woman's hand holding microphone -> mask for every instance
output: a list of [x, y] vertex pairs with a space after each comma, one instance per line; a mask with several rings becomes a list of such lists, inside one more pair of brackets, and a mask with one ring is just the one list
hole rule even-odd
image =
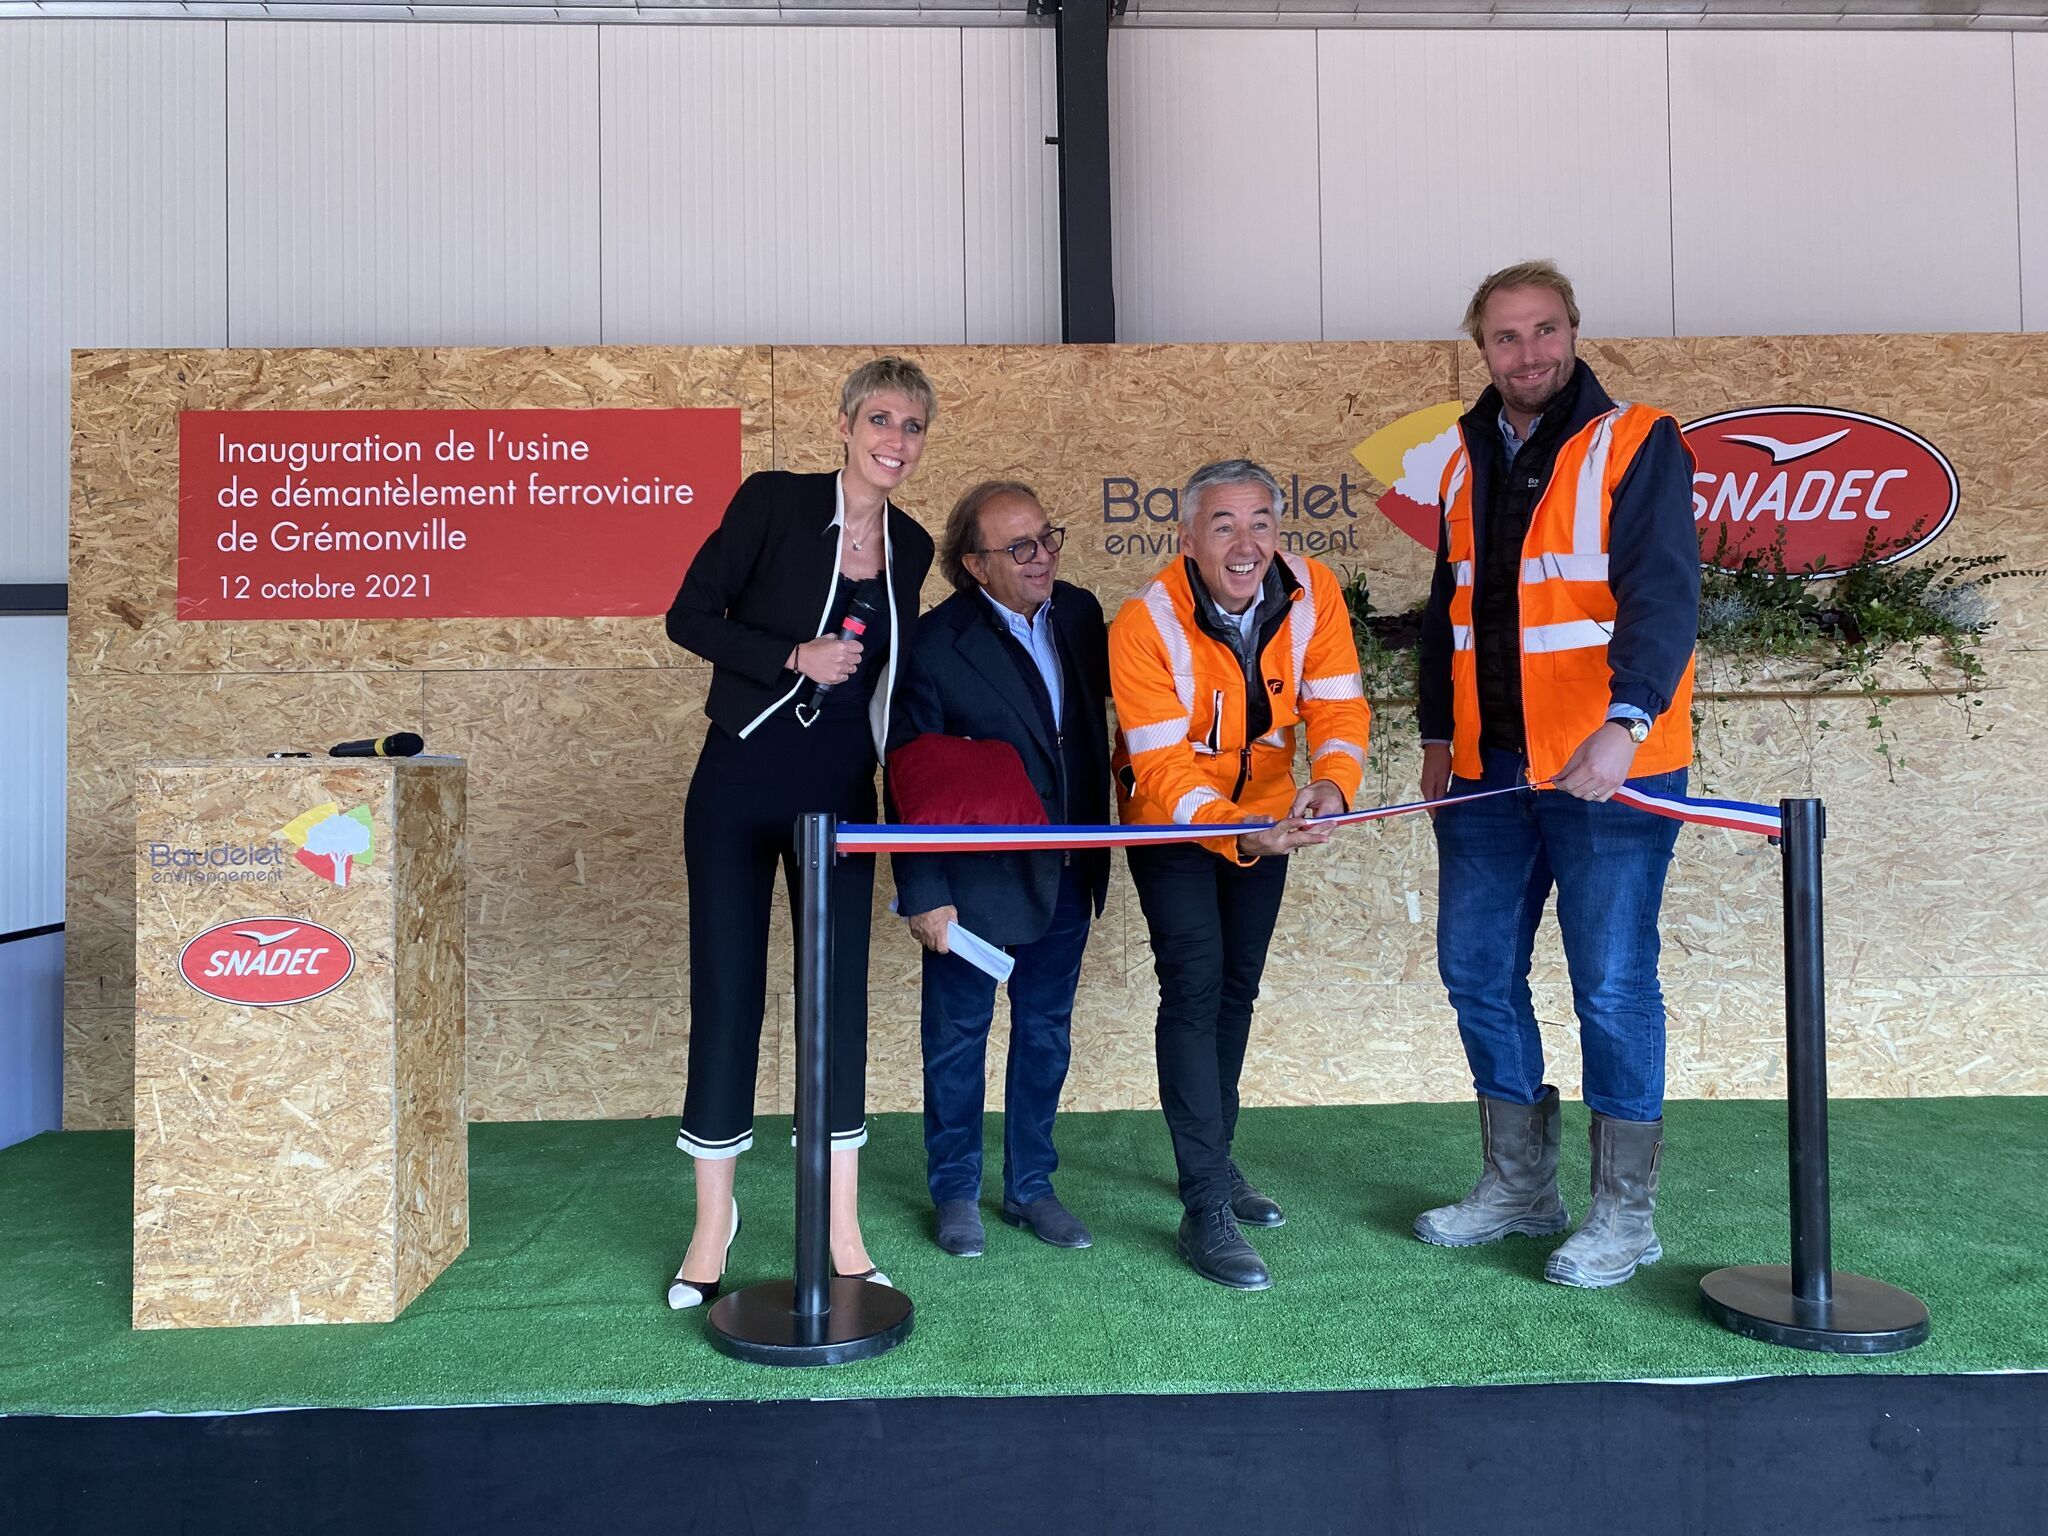
[[794, 647], [784, 666], [820, 684], [834, 686], [844, 682], [858, 669], [863, 649], [860, 640], [827, 634]]

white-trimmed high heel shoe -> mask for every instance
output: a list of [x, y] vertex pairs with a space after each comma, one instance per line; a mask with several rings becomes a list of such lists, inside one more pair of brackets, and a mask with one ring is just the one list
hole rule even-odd
[[698, 1282], [685, 1279], [680, 1268], [667, 1290], [667, 1304], [671, 1310], [683, 1310], [707, 1304], [719, 1296], [725, 1272], [729, 1266], [731, 1248], [739, 1233], [741, 1219], [735, 1198], [732, 1203], [732, 1225], [722, 1260], [719, 1278], [706, 1282]]

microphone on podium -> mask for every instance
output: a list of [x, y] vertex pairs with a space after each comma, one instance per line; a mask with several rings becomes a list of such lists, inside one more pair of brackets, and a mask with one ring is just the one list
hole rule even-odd
[[330, 749], [329, 756], [336, 757], [409, 757], [421, 754], [425, 748], [422, 736], [411, 732], [398, 732], [386, 736], [338, 743]]

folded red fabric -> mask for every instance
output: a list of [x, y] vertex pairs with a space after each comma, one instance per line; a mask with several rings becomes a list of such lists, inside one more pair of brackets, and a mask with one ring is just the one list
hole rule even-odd
[[998, 739], [975, 739], [926, 732], [890, 753], [888, 764], [890, 789], [900, 821], [911, 824], [1024, 826], [1048, 824], [1043, 807], [1014, 745]]

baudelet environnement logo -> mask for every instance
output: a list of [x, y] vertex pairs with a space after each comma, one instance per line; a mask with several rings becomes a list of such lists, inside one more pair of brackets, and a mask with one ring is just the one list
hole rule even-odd
[[367, 806], [360, 805], [344, 813], [337, 803], [329, 802], [304, 812], [281, 829], [280, 834], [296, 846], [295, 858], [301, 865], [335, 885], [346, 889], [356, 870], [370, 866], [375, 858], [371, 814]]

